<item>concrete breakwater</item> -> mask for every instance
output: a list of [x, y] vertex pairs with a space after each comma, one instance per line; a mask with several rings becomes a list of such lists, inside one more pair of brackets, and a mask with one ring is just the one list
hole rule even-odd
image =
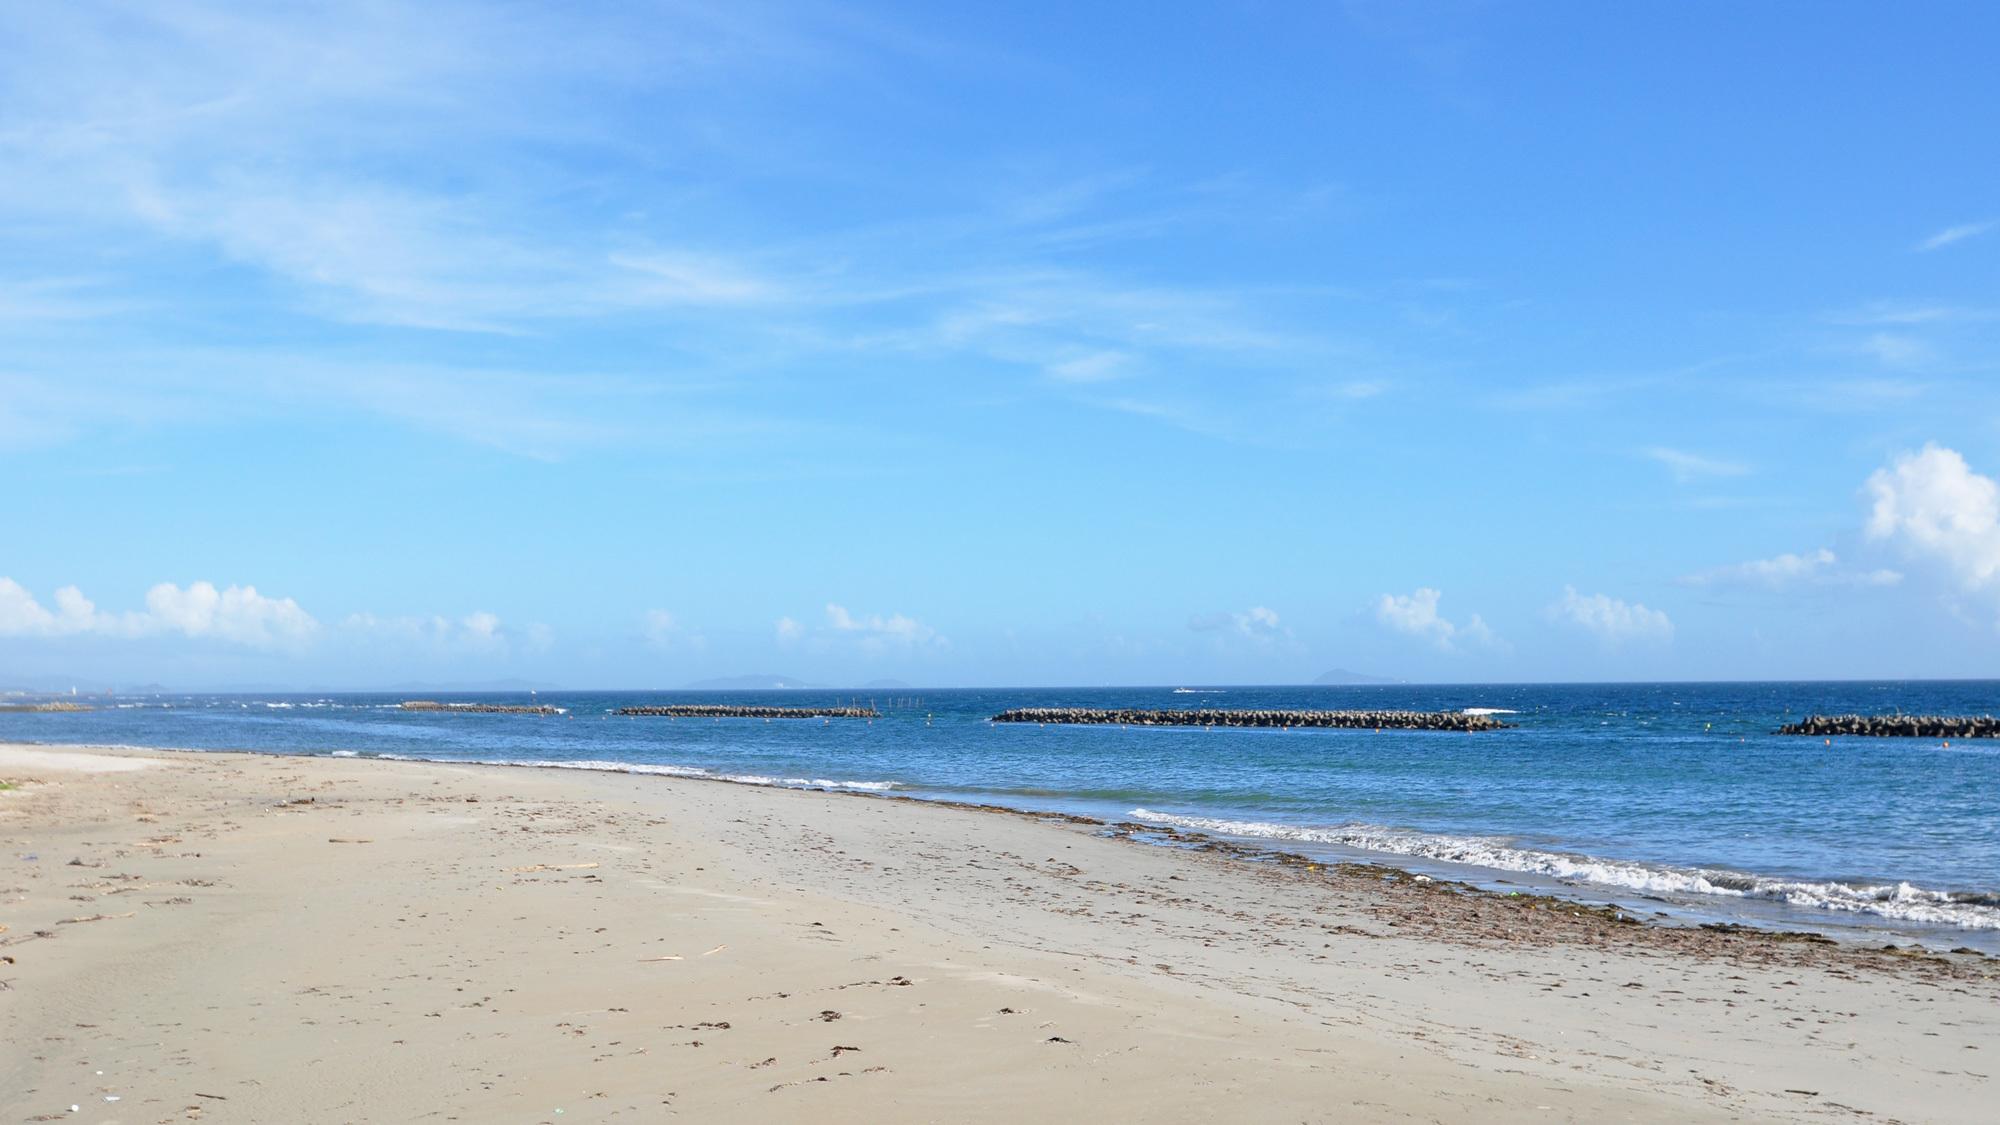
[[0, 712], [80, 712], [94, 710], [94, 707], [66, 702], [45, 702], [30, 704], [0, 704]]
[[873, 708], [851, 707], [828, 707], [824, 708], [794, 707], [704, 705], [629, 706], [619, 709], [616, 714], [627, 716], [696, 717], [739, 717], [772, 719], [781, 718], [873, 718], [881, 716]]
[[2000, 738], [2000, 720], [1989, 716], [1969, 717], [1892, 715], [1865, 716], [1859, 715], [1824, 716], [1814, 715], [1797, 722], [1783, 725], [1776, 733], [1828, 737], [1835, 735], [1940, 738]]
[[550, 715], [563, 713], [563, 709], [545, 705], [513, 705], [470, 703], [443, 703], [431, 701], [406, 701], [399, 706], [401, 710], [458, 713], [496, 713]]
[[992, 717], [992, 722], [1177, 726], [1300, 727], [1458, 731], [1486, 731], [1513, 727], [1489, 716], [1447, 712], [1188, 709], [1184, 710], [1104, 710], [1073, 708], [1025, 708], [1006, 711]]

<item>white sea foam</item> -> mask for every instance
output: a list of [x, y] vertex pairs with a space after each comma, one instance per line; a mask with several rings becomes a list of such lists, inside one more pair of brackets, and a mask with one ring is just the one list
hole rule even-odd
[[595, 760], [565, 761], [504, 759], [453, 759], [382, 753], [383, 759], [554, 769], [569, 769], [714, 780], [771, 787], [814, 788], [877, 792], [898, 789], [901, 784], [891, 781], [862, 781], [775, 777], [759, 775], [721, 773], [697, 767]]
[[1513, 709], [1483, 708], [1476, 707], [1463, 709], [1462, 714], [1477, 716], [1499, 714], [1515, 714], [1519, 712]]
[[1760, 900], [1941, 927], [2000, 930], [2000, 898], [1923, 889], [1906, 882], [1884, 885], [1789, 881], [1718, 869], [1677, 868], [1520, 847], [1500, 838], [1420, 833], [1370, 825], [1349, 825], [1321, 828], [1171, 815], [1136, 808], [1129, 814], [1134, 820], [1232, 836], [1329, 844], [1382, 853], [1536, 875], [1561, 881], [1661, 895], [1706, 896]]

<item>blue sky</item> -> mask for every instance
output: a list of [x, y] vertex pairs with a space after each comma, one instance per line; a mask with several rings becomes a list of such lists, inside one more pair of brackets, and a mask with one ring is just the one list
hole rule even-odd
[[1414, 680], [1994, 676], [2000, 662], [2000, 427], [2000, 13], [1979, 4], [496, 4], [15, 4], [0, 28], [0, 685], [343, 686], [516, 677], [571, 686], [648, 687], [749, 672], [932, 685], [1305, 681], [1333, 667]]

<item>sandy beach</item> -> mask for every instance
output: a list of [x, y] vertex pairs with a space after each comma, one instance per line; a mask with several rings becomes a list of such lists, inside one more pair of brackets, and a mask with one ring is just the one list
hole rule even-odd
[[1330, 869], [1066, 819], [874, 797], [590, 771], [118, 749], [0, 746], [0, 942], [0, 1106], [12, 1120], [276, 1122], [750, 1120], [915, 1121], [1349, 1121], [1989, 1121], [1999, 1041], [1993, 961], [1971, 955], [1921, 955], [1636, 923], [1543, 900], [1497, 898], [1366, 869]]

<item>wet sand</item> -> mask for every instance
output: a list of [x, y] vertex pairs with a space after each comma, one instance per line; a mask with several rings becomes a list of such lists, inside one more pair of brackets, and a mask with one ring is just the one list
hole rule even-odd
[[1, 747], [0, 865], [0, 1109], [18, 1120], [128, 1122], [781, 1120], [1448, 1121], [1988, 1121], [2000, 1027], [1994, 963], [1973, 956], [1924, 957], [1632, 923], [1547, 901], [1503, 900], [1365, 869], [1330, 869], [1183, 840], [1163, 847], [1105, 825], [900, 800], [594, 772], [341, 759]]

